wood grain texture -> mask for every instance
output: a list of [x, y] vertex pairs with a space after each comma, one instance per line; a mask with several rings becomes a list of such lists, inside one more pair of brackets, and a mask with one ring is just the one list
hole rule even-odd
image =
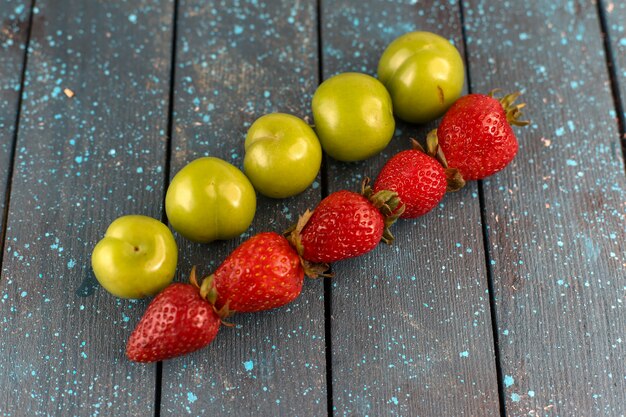
[[[332, 291], [332, 361], [334, 405], [336, 415], [414, 415], [427, 416], [500, 415], [483, 240], [481, 230], [479, 202], [476, 185], [472, 184], [459, 193], [448, 195], [434, 211], [418, 219], [400, 221], [393, 230], [397, 240], [392, 247], [381, 245], [365, 256], [335, 264]], [[459, 4], [455, 2], [366, 2], [354, 0], [337, 9], [331, 2], [322, 2], [322, 42], [325, 79], [339, 72], [354, 71], [375, 75], [378, 60], [385, 47], [397, 36], [415, 30], [433, 31], [453, 40], [456, 45], [462, 48]], [[409, 137], [423, 138], [432, 127], [400, 124], [391, 145], [380, 155], [362, 163], [346, 164], [330, 160], [328, 172], [329, 192], [343, 189], [358, 190], [364, 174], [374, 178], [386, 160], [399, 151], [410, 147]]]
[[[624, 24], [626, 20], [626, 3], [622, 1], [600, 0], [598, 6], [605, 23], [609, 44], [609, 58], [613, 60], [609, 64], [613, 66], [613, 71], [617, 85], [617, 91], [614, 92], [620, 101], [622, 112], [626, 101], [626, 28]], [[610, 113], [616, 117], [626, 118], [626, 114], [619, 115]], [[620, 127], [623, 135], [626, 130], [626, 126]], [[626, 138], [622, 136], [622, 144]]]
[[[147, 303], [117, 300], [95, 284], [90, 265], [90, 252], [113, 219], [124, 214], [146, 214], [160, 219], [162, 210], [171, 46], [172, 3], [168, 1], [98, 2], [67, 1], [62, 8], [57, 1], [41, 0], [36, 4], [27, 68], [0, 285], [0, 416], [83, 415], [154, 416], [155, 366], [135, 365], [124, 357], [125, 342]], [[71, 99], [63, 92], [67, 87], [76, 94]]]
[[19, 99], [19, 95], [21, 91], [21, 78], [25, 56], [25, 50], [29, 26], [30, 0], [0, 0], [0, 7], [0, 238], [4, 229], [4, 215], [7, 187], [10, 174], [9, 170], [11, 166], [10, 161], [14, 145], [15, 130], [17, 123], [17, 118]]
[[523, 91], [532, 125], [518, 132], [520, 150], [514, 162], [507, 169], [483, 183], [497, 309], [497, 319], [507, 415], [618, 416], [626, 414], [626, 317], [624, 291], [626, 287], [624, 209], [626, 198], [626, 180], [596, 5], [591, 1], [545, 3], [508, 1], [505, 8], [500, 1], [469, 0], [465, 2], [467, 41], [473, 92], [486, 92], [495, 87]]
[[[307, 1], [247, 1], [243, 2], [184, 0], [179, 5], [172, 163], [172, 176], [186, 164], [201, 156], [209, 155], [222, 158], [242, 168], [245, 132], [255, 119], [267, 113], [281, 111], [304, 117], [309, 114], [309, 101], [317, 83], [317, 40], [315, 3]], [[185, 357], [164, 362], [161, 416], [199, 415], [272, 416], [317, 416], [326, 414], [326, 392], [323, 281], [308, 281], [300, 298], [290, 305], [270, 312], [235, 316], [232, 320], [238, 324], [237, 329], [222, 328], [215, 341], [207, 348]], [[212, 273], [237, 244], [253, 234], [264, 231], [282, 231], [297, 220], [297, 215], [320, 200], [320, 186], [317, 182], [301, 195], [283, 201], [259, 197], [255, 219], [250, 230], [238, 239], [204, 245], [194, 244], [182, 238], [178, 239], [181, 250], [180, 279], [185, 280], [192, 265], [198, 265], [201, 274]]]

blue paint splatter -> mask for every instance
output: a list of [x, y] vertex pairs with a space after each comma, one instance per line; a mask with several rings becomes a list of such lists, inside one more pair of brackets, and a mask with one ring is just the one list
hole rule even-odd
[[242, 33], [243, 33], [244, 29], [243, 27], [239, 25], [235, 25], [233, 29], [234, 34], [238, 35]]
[[128, 16], [128, 19], [131, 23], [136, 24], [137, 22], [137, 16], [134, 14], [132, 14]]
[[21, 295], [22, 299], [23, 298], [27, 296], [27, 292], [26, 291], [22, 291], [20, 295]]
[[573, 167], [578, 165], [577, 161], [569, 159], [567, 161], [566, 159], [566, 164]]
[[563, 136], [565, 132], [565, 129], [563, 127], [559, 127], [555, 132], [556, 136]]
[[533, 390], [529, 390], [528, 392], [528, 396], [532, 398], [533, 397], [535, 396], [535, 392]]
[[391, 397], [391, 401], [392, 401], [394, 405], [398, 405], [398, 401], [397, 397], [393, 396], [395, 397]]
[[244, 362], [244, 367], [246, 371], [250, 371], [254, 368], [254, 364], [253, 360], [249, 360], [249, 361]]
[[76, 261], [74, 259], [70, 259], [67, 263], [67, 265], [68, 269], [72, 269], [76, 265]]
[[194, 393], [190, 392], [187, 393], [187, 398], [190, 403], [194, 403], [198, 398]]
[[459, 355], [461, 357], [465, 357], [465, 358], [469, 357], [469, 352], [467, 351], [462, 351], [464, 352], [460, 352]]
[[508, 375], [506, 375], [504, 379], [504, 383], [507, 388], [513, 385], [514, 383], [514, 379], [512, 376]]
[[520, 400], [520, 396], [518, 394], [514, 393], [512, 393], [511, 396], [511, 400], [515, 402], [519, 402]]

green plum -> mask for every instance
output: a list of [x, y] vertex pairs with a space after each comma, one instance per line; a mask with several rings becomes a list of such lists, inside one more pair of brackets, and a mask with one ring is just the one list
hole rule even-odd
[[382, 151], [389, 143], [395, 131], [395, 121], [393, 116], [392, 103], [390, 96], [382, 83], [370, 76], [358, 73], [344, 73], [335, 76], [323, 82], [314, 93], [312, 107], [316, 131], [323, 149], [332, 157], [341, 161], [357, 161], [366, 159]]
[[442, 115], [462, 94], [465, 74], [463, 62], [458, 50], [445, 38], [430, 32], [410, 32], [395, 39], [387, 48], [381, 56], [378, 66], [378, 78], [387, 88], [392, 98], [394, 112], [400, 119], [413, 123], [425, 123], [433, 120]]
[[154, 295], [171, 283], [176, 269], [178, 253], [176, 242], [170, 230], [163, 223], [150, 217], [139, 215], [127, 215], [119, 218], [112, 222], [108, 228], [103, 239], [98, 242], [93, 251], [91, 261], [94, 274], [102, 286], [113, 295], [124, 298], [140, 298]]
[[254, 217], [256, 209], [256, 195], [253, 187], [249, 180], [239, 169], [225, 161], [214, 157], [204, 157], [195, 160], [188, 164], [175, 175], [167, 191], [165, 205], [168, 219], [173, 228], [183, 236], [195, 242], [206, 243], [216, 240], [224, 240], [236, 237], [248, 229]]
[[302, 120], [292, 115], [281, 113], [275, 113], [262, 116], [253, 123], [247, 133], [245, 144], [244, 171], [257, 191], [266, 196], [274, 198], [285, 198], [301, 193], [313, 182], [319, 171], [322, 158], [322, 150], [318, 139], [314, 131]]

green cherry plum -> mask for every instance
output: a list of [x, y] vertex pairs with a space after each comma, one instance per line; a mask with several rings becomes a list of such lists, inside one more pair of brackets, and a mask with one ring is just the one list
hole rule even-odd
[[382, 151], [389, 144], [395, 129], [395, 121], [393, 116], [392, 103], [390, 96], [382, 83], [370, 76], [358, 73], [343, 73], [330, 78], [322, 83], [315, 92], [312, 101], [312, 109], [314, 118], [315, 128], [323, 149], [332, 157], [341, 161], [357, 161], [366, 159]]
[[178, 254], [176, 242], [170, 230], [163, 223], [150, 217], [139, 215], [129, 215], [120, 217], [111, 223], [107, 230], [103, 239], [98, 242], [93, 251], [91, 261], [94, 274], [102, 286], [113, 295], [124, 298], [140, 298], [154, 295], [171, 283], [175, 273]]
[[266, 196], [274, 198], [285, 198], [301, 193], [313, 182], [319, 171], [322, 158], [322, 150], [318, 139], [314, 131], [302, 120], [292, 115], [281, 113], [274, 113], [265, 115], [256, 120], [248, 130], [245, 143], [244, 171], [257, 191]]
[[236, 167], [223, 160], [213, 157], [204, 157], [195, 160], [188, 164], [175, 175], [167, 191], [165, 205], [168, 219], [173, 228], [183, 236], [195, 242], [206, 243], [216, 240], [224, 240], [233, 238], [238, 236], [248, 228], [253, 220], [256, 209], [256, 197], [254, 189], [247, 177]]
[[446, 39], [436, 34], [428, 32], [410, 32], [395, 39], [386, 49], [380, 59], [378, 66], [378, 78], [387, 88], [392, 98], [394, 112], [401, 119], [411, 123], [425, 123], [440, 117], [460, 96], [463, 89], [465, 72], [462, 59], [457, 49]]

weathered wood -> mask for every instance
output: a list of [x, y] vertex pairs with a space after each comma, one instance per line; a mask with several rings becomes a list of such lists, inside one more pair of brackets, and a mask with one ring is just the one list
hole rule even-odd
[[[266, 113], [280, 111], [304, 117], [309, 114], [309, 101], [317, 83], [317, 54], [316, 11], [314, 2], [278, 1], [274, 2], [252, 1], [240, 4], [186, 0], [179, 3], [172, 165], [172, 176], [193, 159], [206, 155], [220, 157], [241, 168], [244, 154], [243, 144], [246, 130], [255, 119]], [[300, 298], [292, 305], [267, 313], [235, 316], [232, 320], [238, 324], [237, 329], [222, 328], [212, 345], [194, 354], [164, 363], [163, 372], [161, 416], [179, 416], [184, 414], [254, 416], [320, 416], [326, 413], [326, 395], [323, 282], [309, 280]], [[205, 245], [194, 244], [181, 238], [177, 239], [181, 248], [180, 279], [184, 280], [192, 265], [198, 265], [201, 273], [208, 274], [245, 238], [257, 232], [285, 230], [307, 207], [312, 207], [320, 200], [320, 187], [318, 182], [302, 195], [284, 200], [259, 199], [256, 216], [251, 229], [239, 239]]]
[[[626, 3], [617, 1], [604, 1], [600, 0], [598, 5], [602, 20], [606, 27], [606, 34], [610, 49], [607, 57], [609, 64], [614, 75], [617, 88], [615, 93], [623, 112], [626, 101], [626, 27], [623, 25], [626, 20]], [[626, 117], [626, 114], [618, 114], [611, 112], [611, 116], [620, 117], [623, 121]], [[621, 126], [621, 133], [623, 135], [626, 130], [626, 126]], [[625, 143], [626, 138], [622, 136], [622, 142]]]
[[484, 183], [484, 196], [494, 283], [503, 381], [505, 387], [507, 416], [540, 415], [621, 416], [626, 412], [626, 361], [624, 288], [626, 284], [624, 210], [626, 182], [600, 27], [595, 2], [510, 2], [470, 0], [465, 2], [467, 39], [473, 92], [485, 92], [497, 86], [506, 90], [523, 90], [532, 126], [519, 131], [520, 150], [513, 164]]
[[10, 161], [14, 145], [14, 140], [18, 109], [19, 97], [21, 90], [21, 78], [25, 55], [25, 47], [29, 28], [30, 0], [0, 0], [0, 7], [0, 238], [4, 227], [4, 214], [7, 188], [11, 165]]
[[[477, 188], [472, 184], [459, 193], [446, 196], [442, 204], [431, 213], [415, 220], [400, 221], [393, 230], [397, 240], [392, 247], [381, 245], [371, 253], [356, 259], [337, 263], [332, 290], [332, 361], [334, 407], [337, 415], [432, 415], [449, 416], [472, 415], [500, 415], [487, 281]], [[378, 60], [385, 47], [397, 36], [413, 30], [429, 30], [450, 38], [462, 49], [459, 5], [455, 2], [408, 2], [400, 5], [387, 3], [383, 10], [374, 2], [353, 0], [340, 8], [323, 1], [322, 35], [324, 78], [346, 70], [375, 74]], [[358, 190], [364, 174], [374, 178], [386, 160], [399, 151], [410, 147], [409, 137], [423, 138], [432, 126], [416, 126], [399, 124], [400, 131], [383, 154], [362, 163], [348, 164], [330, 161], [328, 173], [329, 192], [344, 189]]]
[[[133, 213], [161, 218], [166, 145], [173, 3], [169, 1], [105, 2], [66, 1], [61, 8], [57, 1], [37, 0], [31, 37], [8, 220], [0, 292], [0, 415], [85, 415], [154, 416], [155, 365], [134, 365], [124, 357], [125, 342], [147, 303], [118, 300], [95, 285], [90, 265], [90, 252], [115, 217]], [[66, 87], [75, 94], [71, 99], [65, 92]]]

